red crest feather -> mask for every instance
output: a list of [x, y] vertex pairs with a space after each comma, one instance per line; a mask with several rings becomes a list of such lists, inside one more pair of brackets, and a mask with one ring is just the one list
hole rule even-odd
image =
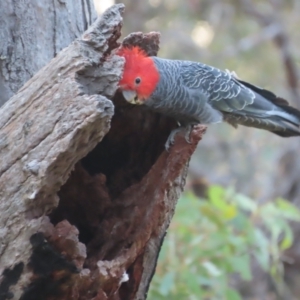
[[[159, 73], [152, 58], [147, 55], [144, 50], [136, 46], [131, 47], [124, 47], [118, 50], [117, 55], [121, 56], [125, 58], [125, 64], [124, 69], [123, 76], [119, 83], [121, 89], [126, 90], [134, 90], [137, 94], [140, 99], [147, 99], [152, 94], [156, 87], [159, 80]], [[140, 84], [136, 84], [136, 78], [140, 78], [141, 80]]]

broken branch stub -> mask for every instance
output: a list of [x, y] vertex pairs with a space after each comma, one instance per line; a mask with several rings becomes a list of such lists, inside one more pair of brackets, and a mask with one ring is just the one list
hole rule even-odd
[[[23, 295], [25, 300], [31, 288], [32, 273], [29, 263], [33, 250], [30, 237], [39, 231], [49, 235], [53, 230], [53, 226], [46, 215], [57, 206], [58, 202], [57, 192], [66, 181], [75, 163], [92, 150], [108, 131], [110, 127], [110, 121], [114, 110], [112, 102], [108, 99], [114, 95], [120, 77], [122, 73], [123, 59], [116, 57], [112, 57], [101, 64], [100, 62], [111, 46], [120, 35], [120, 31], [122, 20], [123, 5], [116, 5], [106, 12], [103, 17], [96, 21], [93, 28], [94, 35], [87, 39], [79, 39], [62, 51], [46, 66], [41, 70], [20, 89], [18, 93], [0, 108], [0, 265], [0, 299], [8, 298], [19, 299]], [[81, 74], [90, 70], [98, 65], [99, 73], [98, 89], [102, 94], [86, 94]], [[10, 270], [22, 265], [22, 269], [13, 280], [8, 280], [6, 274], [11, 274]], [[98, 47], [94, 48], [92, 40]]]
[[[0, 216], [0, 273], [2, 277], [0, 285], [0, 294], [7, 298], [13, 295], [13, 299], [84, 299], [88, 300], [113, 299], [145, 299], [165, 232], [173, 215], [176, 203], [184, 185], [189, 160], [206, 127], [198, 127], [192, 132], [191, 144], [186, 143], [185, 137], [178, 135], [169, 153], [165, 151], [164, 144], [170, 132], [176, 125], [175, 121], [138, 106], [133, 106], [125, 102], [120, 92], [115, 94], [124, 63], [123, 59], [110, 53], [118, 44], [124, 6], [119, 4], [112, 7], [78, 40], [64, 50], [43, 69], [32, 78], [0, 111], [0, 193], [1, 197], [0, 208], [4, 216]], [[159, 33], [142, 34], [134, 33], [124, 40], [124, 44], [139, 45], [150, 55], [157, 55], [159, 40]]]

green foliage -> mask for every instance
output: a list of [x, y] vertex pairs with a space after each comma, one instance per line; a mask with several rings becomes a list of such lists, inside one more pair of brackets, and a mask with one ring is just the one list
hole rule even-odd
[[150, 300], [169, 299], [240, 300], [241, 295], [231, 287], [232, 274], [237, 274], [244, 280], [251, 280], [250, 257], [255, 257], [264, 270], [268, 271], [278, 281], [282, 276], [282, 268], [281, 255], [284, 250], [291, 246], [293, 237], [288, 221], [300, 221], [300, 213], [293, 205], [282, 199], [271, 202], [260, 204], [242, 195], [235, 193], [233, 189], [226, 190], [219, 186], [212, 186], [208, 192], [208, 199], [200, 199], [189, 192], [185, 193], [178, 203], [175, 215], [161, 251], [155, 275], [153, 279], [149, 294]]

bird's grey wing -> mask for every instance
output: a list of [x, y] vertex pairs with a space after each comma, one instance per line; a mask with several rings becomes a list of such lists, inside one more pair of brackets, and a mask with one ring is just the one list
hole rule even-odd
[[208, 103], [214, 108], [226, 112], [242, 111], [246, 106], [253, 104], [255, 95], [250, 89], [238, 82], [236, 78], [231, 73], [222, 71], [216, 68], [204, 64], [191, 62], [181, 66], [181, 77], [184, 85], [193, 90], [198, 90], [207, 95]]

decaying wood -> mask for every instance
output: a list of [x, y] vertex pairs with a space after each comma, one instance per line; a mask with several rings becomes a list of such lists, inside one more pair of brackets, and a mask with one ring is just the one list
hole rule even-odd
[[[57, 206], [59, 200], [56, 193], [67, 179], [76, 162], [92, 150], [108, 131], [110, 126], [110, 120], [113, 114], [113, 104], [106, 98], [114, 95], [122, 69], [123, 61], [115, 57], [108, 59], [99, 66], [99, 62], [109, 50], [109, 40], [115, 40], [119, 37], [122, 18], [123, 5], [119, 5], [110, 10], [102, 19], [98, 20], [92, 28], [94, 35], [91, 40], [88, 32], [84, 33], [83, 37], [61, 52], [45, 67], [29, 80], [19, 92], [1, 107], [0, 116], [0, 194], [1, 198], [0, 207], [1, 214], [0, 221], [0, 274], [18, 264], [23, 264], [23, 270], [19, 275], [18, 284], [10, 288], [10, 292], [14, 294], [14, 299], [19, 299], [22, 294], [26, 293], [22, 288], [29, 285], [31, 271], [27, 264], [32, 254], [32, 248], [29, 240], [32, 235], [40, 231], [49, 234], [53, 230], [53, 226], [46, 215]], [[95, 94], [89, 95], [85, 93], [86, 87], [81, 82], [80, 72], [92, 71], [98, 65], [100, 70], [98, 76], [102, 76], [98, 83], [100, 95]]]
[[[191, 133], [191, 144], [186, 143], [183, 136], [178, 135], [170, 151], [165, 151], [164, 144], [170, 132], [177, 125], [171, 120], [142, 108], [127, 104], [117, 91], [117, 84], [122, 73], [123, 59], [115, 55], [113, 50], [118, 46], [124, 6], [120, 4], [112, 7], [85, 32], [82, 37], [58, 54], [52, 61], [25, 84], [23, 88], [0, 109], [0, 275], [0, 299], [94, 299], [145, 299], [162, 241], [174, 212], [176, 202], [184, 186], [188, 161], [204, 131], [205, 127], [198, 127]], [[136, 32], [123, 41], [127, 44], [138, 44], [150, 54], [156, 54], [160, 37], [156, 32], [145, 35]]]

